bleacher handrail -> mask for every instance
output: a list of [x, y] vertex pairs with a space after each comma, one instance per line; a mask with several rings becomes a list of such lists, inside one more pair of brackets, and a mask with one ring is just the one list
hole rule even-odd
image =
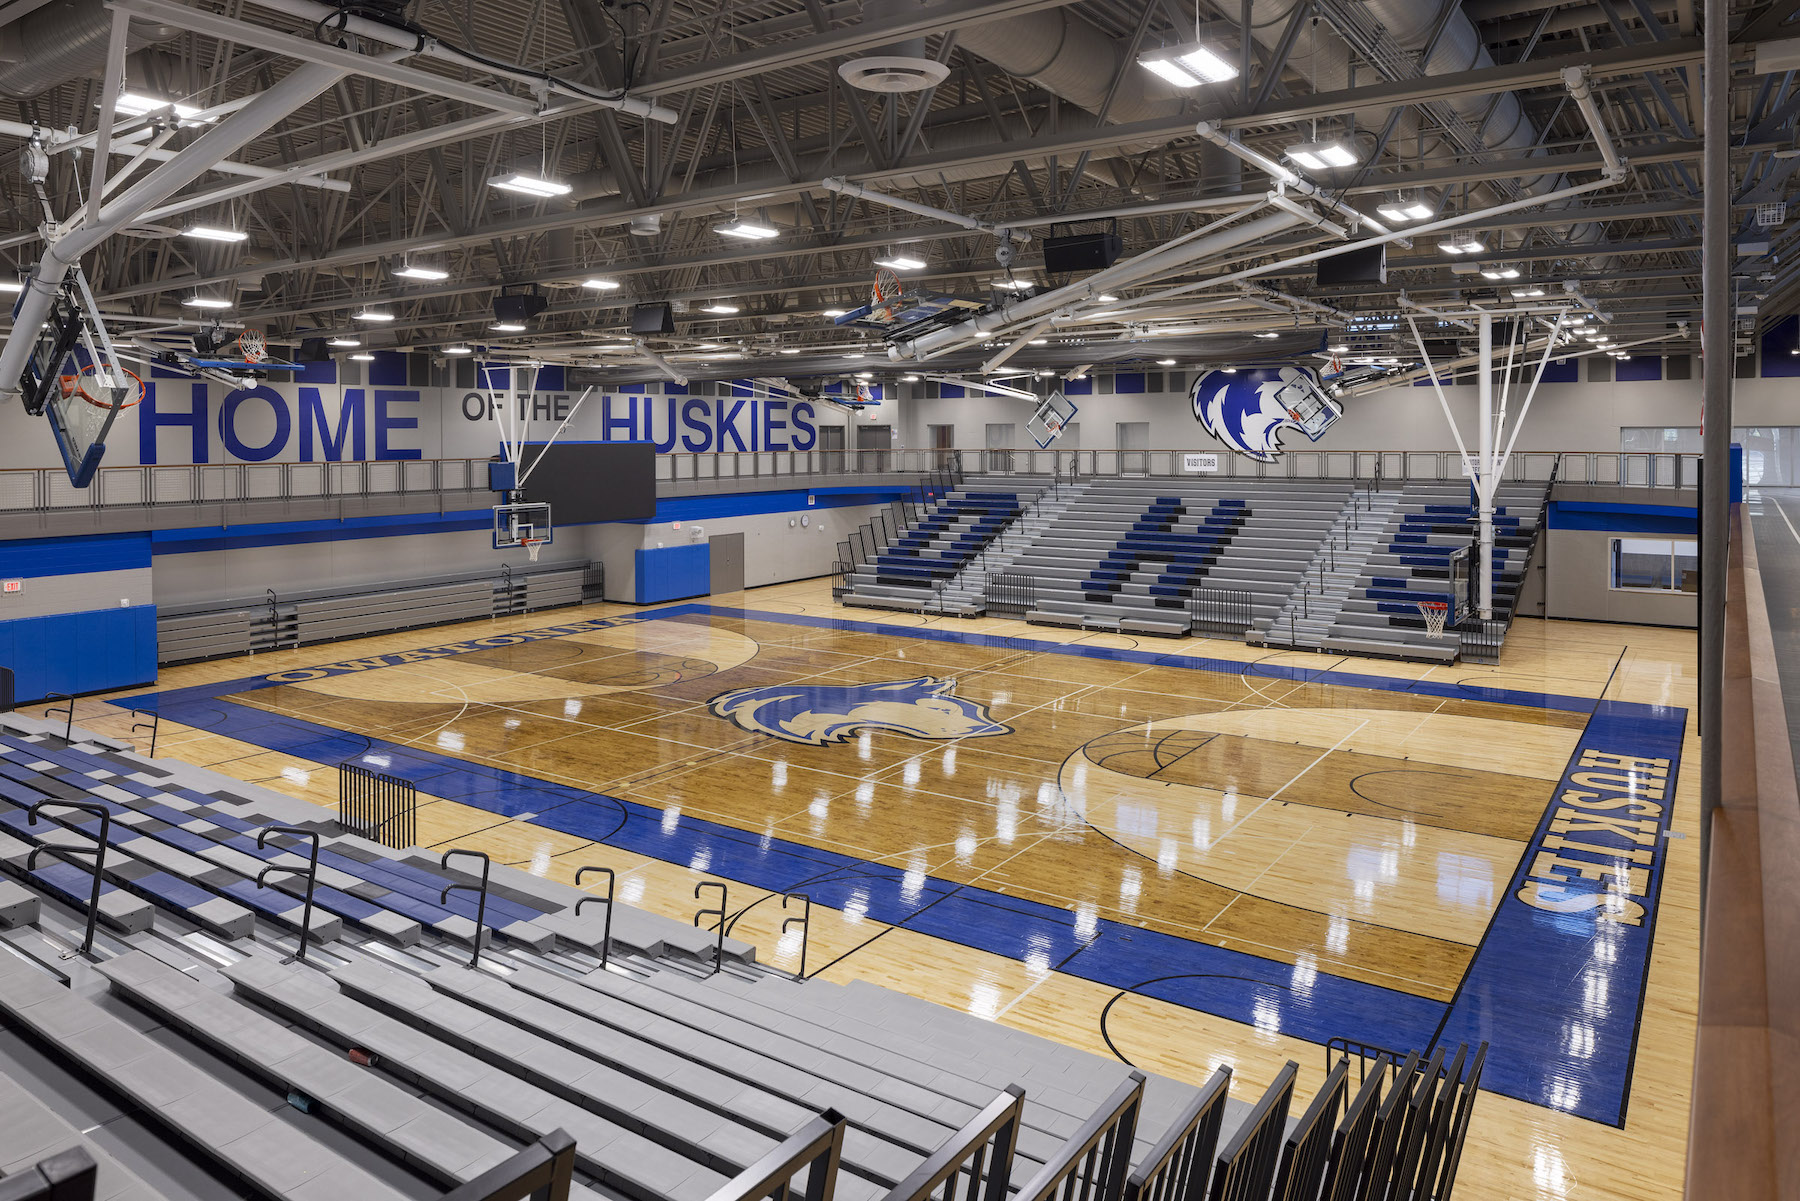
[[576, 1142], [568, 1133], [559, 1127], [525, 1147], [508, 1159], [442, 1195], [439, 1201], [567, 1201], [573, 1179]]
[[1063, 1201], [1073, 1201], [1078, 1194], [1081, 1201], [1118, 1201], [1122, 1198], [1147, 1077], [1134, 1069], [1110, 1096], [1016, 1194], [1013, 1201], [1055, 1201], [1060, 1191]]
[[[832, 1201], [838, 1175], [847, 1120], [835, 1110], [827, 1108], [713, 1193], [707, 1201], [760, 1201], [767, 1197], [794, 1201]], [[807, 1172], [807, 1183], [802, 1190], [792, 1190], [790, 1181], [803, 1171]]]
[[[73, 488], [62, 466], [0, 469], [0, 511], [40, 511], [465, 492], [487, 493], [485, 458], [210, 464], [154, 464], [100, 468], [89, 488]], [[1401, 451], [1286, 450], [1274, 463], [1259, 463], [1214, 447], [1149, 451], [1023, 449], [1007, 451], [1006, 474], [1061, 477], [1066, 463], [1069, 477], [1195, 478], [1185, 467], [1187, 454], [1202, 453], [1217, 458], [1216, 479], [1381, 480], [1391, 474], [1403, 481], [1464, 479], [1461, 455], [1453, 450]], [[966, 461], [963, 450], [935, 449], [860, 451], [672, 452], [655, 456], [658, 493], [676, 495], [723, 481], [811, 481], [872, 474], [858, 469], [866, 464], [881, 475], [942, 478], [950, 488], [962, 482]], [[1645, 451], [1514, 451], [1504, 473], [1509, 482], [1545, 482], [1556, 472], [1563, 482], [1662, 488], [1692, 487], [1699, 456]], [[968, 452], [984, 464], [991, 451]], [[1389, 456], [1397, 461], [1398, 471], [1388, 471]]]
[[1288, 1061], [1219, 1153], [1211, 1195], [1212, 1201], [1248, 1201], [1268, 1195], [1271, 1191], [1298, 1070], [1296, 1062]]
[[1008, 1201], [1011, 1173], [1023, 1111], [1024, 1089], [1015, 1083], [1006, 1087], [937, 1148], [916, 1169], [890, 1190], [885, 1201], [928, 1201], [939, 1187], [967, 1171], [969, 1187], [959, 1196], [954, 1182], [947, 1187], [942, 1201]]
[[1188, 1102], [1180, 1114], [1127, 1177], [1125, 1201], [1197, 1201], [1205, 1195], [1229, 1092], [1232, 1069], [1222, 1064]]
[[[36, 825], [41, 811], [51, 808], [73, 809], [95, 816], [100, 820], [100, 829], [92, 849], [58, 847], [42, 841], [31, 850], [26, 859], [25, 871], [28, 875], [33, 870], [38, 855], [47, 853], [79, 869], [86, 867], [72, 859], [73, 854], [90, 854], [94, 857], [91, 894], [86, 919], [84, 938], [78, 954], [89, 954], [92, 950], [99, 913], [105, 861], [109, 843], [111, 813], [106, 807], [98, 803], [59, 798], [50, 798], [31, 805], [27, 812], [27, 825]], [[69, 823], [53, 822], [60, 827], [80, 833], [88, 833]]]
[[600, 951], [600, 968], [605, 969], [608, 965], [610, 956], [611, 934], [613, 924], [616, 874], [613, 868], [597, 865], [585, 865], [577, 868], [574, 879], [574, 886], [580, 888], [583, 875], [591, 872], [604, 874], [608, 883], [604, 897], [585, 896], [578, 899], [573, 908], [573, 915], [579, 919], [583, 906], [592, 903], [605, 903], [606, 909]]
[[254, 881], [257, 888], [269, 887], [264, 881], [271, 872], [306, 875], [306, 887], [296, 960], [305, 962], [313, 911], [321, 840], [317, 831], [289, 825], [270, 825], [258, 831], [256, 841], [258, 850], [264, 849], [270, 834], [281, 834], [307, 840], [310, 846], [309, 862], [305, 871], [276, 864], [271, 864], [260, 869]]

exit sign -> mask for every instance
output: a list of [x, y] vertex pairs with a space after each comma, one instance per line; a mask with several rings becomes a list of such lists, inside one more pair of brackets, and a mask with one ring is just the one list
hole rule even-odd
[[4, 581], [2, 586], [4, 593], [10, 594], [22, 592], [24, 580], [20, 579], [9, 579]]

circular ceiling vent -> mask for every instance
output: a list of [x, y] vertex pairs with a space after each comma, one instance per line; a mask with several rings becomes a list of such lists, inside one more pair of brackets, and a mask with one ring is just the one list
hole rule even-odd
[[949, 74], [948, 66], [928, 58], [901, 56], [865, 56], [844, 62], [837, 70], [847, 84], [857, 89], [880, 93], [901, 93], [922, 91], [940, 84]]

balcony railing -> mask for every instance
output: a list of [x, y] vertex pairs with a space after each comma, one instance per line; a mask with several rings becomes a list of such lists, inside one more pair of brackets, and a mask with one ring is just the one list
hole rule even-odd
[[[674, 495], [718, 481], [808, 482], [876, 475], [917, 477], [958, 465], [968, 473], [1070, 478], [1382, 479], [1387, 482], [1463, 479], [1461, 458], [1455, 451], [1289, 451], [1269, 465], [1213, 450], [1202, 451], [1034, 450], [850, 450], [846, 451], [677, 453], [656, 456], [659, 493]], [[61, 466], [0, 470], [0, 511], [38, 511], [275, 500], [392, 496], [487, 490], [487, 458], [309, 463], [159, 465], [102, 468], [88, 489], [73, 488]], [[1506, 471], [1507, 480], [1556, 482], [1661, 488], [1696, 487], [1699, 456], [1642, 452], [1520, 452], [1513, 454]], [[1190, 456], [1200, 456], [1219, 470], [1205, 473], [1187, 470]]]

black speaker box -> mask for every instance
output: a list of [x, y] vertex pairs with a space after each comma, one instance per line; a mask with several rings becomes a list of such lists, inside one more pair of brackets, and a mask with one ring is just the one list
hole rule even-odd
[[328, 361], [331, 356], [325, 339], [320, 337], [311, 337], [302, 340], [296, 357], [297, 361], [303, 363]]
[[544, 295], [531, 292], [496, 295], [494, 302], [494, 313], [497, 321], [504, 322], [521, 323], [536, 317], [547, 307], [548, 299]]
[[1049, 274], [1066, 274], [1103, 269], [1112, 265], [1122, 252], [1122, 240], [1116, 232], [1106, 231], [1043, 238], [1044, 268]]
[[1386, 245], [1382, 244], [1318, 260], [1317, 283], [1321, 286], [1346, 286], [1386, 283]]
[[634, 334], [671, 335], [675, 333], [675, 328], [671, 306], [667, 303], [639, 304], [632, 309], [630, 332]]

